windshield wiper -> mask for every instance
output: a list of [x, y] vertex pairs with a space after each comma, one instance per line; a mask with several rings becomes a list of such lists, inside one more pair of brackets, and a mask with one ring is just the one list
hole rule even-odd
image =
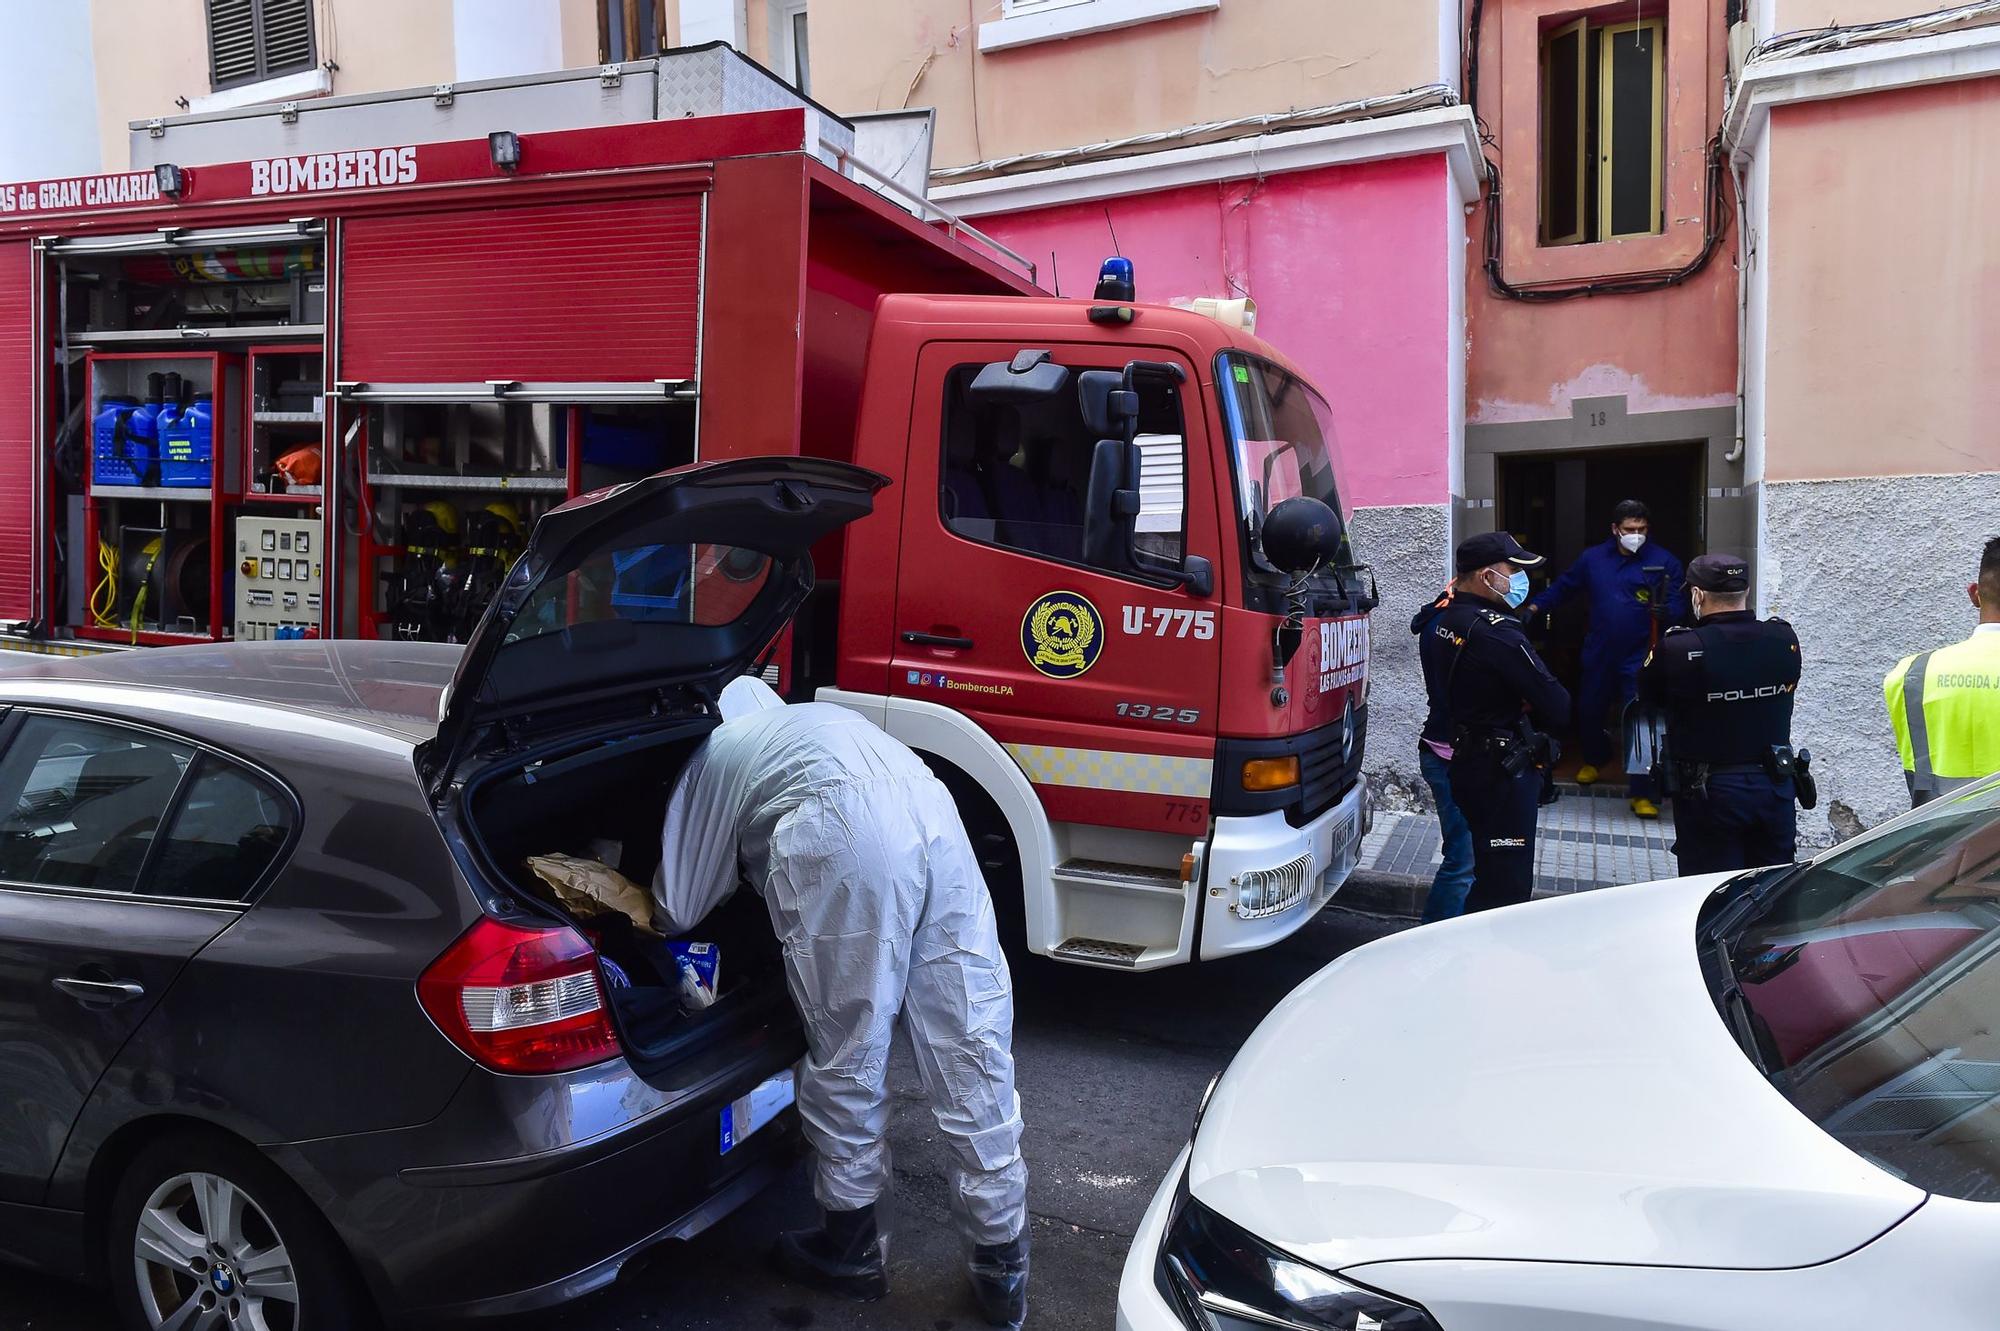
[[1779, 1084], [1783, 1076], [1782, 1070], [1773, 1066], [1758, 1035], [1754, 1012], [1739, 982], [1727, 940], [1712, 939], [1703, 951], [1701, 962], [1704, 977], [1722, 1020], [1740, 1049], [1762, 1075], [1774, 1084]]
[[1702, 942], [1723, 941], [1731, 943], [1764, 913], [1780, 894], [1811, 865], [1807, 862], [1747, 873], [1727, 881], [1715, 891], [1716, 908], [1700, 935]]

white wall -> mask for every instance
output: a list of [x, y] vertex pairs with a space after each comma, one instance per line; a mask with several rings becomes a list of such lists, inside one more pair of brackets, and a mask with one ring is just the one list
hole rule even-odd
[[455, 50], [455, 78], [461, 82], [563, 69], [562, 0], [453, 0], [453, 34]]
[[0, 181], [19, 182], [99, 172], [102, 167], [89, 4], [82, 0], [0, 0], [0, 81]]
[[739, 49], [745, 49], [746, 32], [741, 0], [680, 0], [680, 45], [691, 47], [718, 40], [729, 42]]

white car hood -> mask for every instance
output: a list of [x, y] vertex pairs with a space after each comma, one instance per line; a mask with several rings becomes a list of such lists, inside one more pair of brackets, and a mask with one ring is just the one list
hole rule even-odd
[[1730, 1038], [1701, 978], [1694, 934], [1697, 911], [1723, 874], [1548, 900], [1403, 932], [1340, 958], [1288, 997], [1255, 1032], [1219, 1083], [1191, 1153], [1189, 1188], [1200, 1203], [1326, 1270], [1401, 1259], [1502, 1259], [1763, 1269], [1820, 1263], [1862, 1246], [1918, 1207], [1925, 1194], [1870, 1165], [1818, 1129], [1771, 1087]]

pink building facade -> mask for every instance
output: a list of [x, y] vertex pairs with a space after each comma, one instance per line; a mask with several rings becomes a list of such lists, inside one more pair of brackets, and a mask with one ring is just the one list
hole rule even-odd
[[[1330, 399], [1344, 451], [1357, 550], [1381, 573], [1369, 761], [1382, 790], [1422, 802], [1413, 762], [1423, 689], [1401, 617], [1444, 583], [1456, 540], [1501, 525], [1563, 564], [1606, 534], [1612, 504], [1632, 496], [1654, 507], [1656, 534], [1682, 559], [1721, 549], [1752, 558], [1761, 610], [1793, 618], [1807, 647], [1797, 737], [1821, 755], [1828, 801], [1801, 822], [1806, 840], [1825, 842], [1892, 814], [1903, 799], [1878, 688], [1895, 656], [1962, 636], [1963, 586], [2000, 499], [1993, 364], [2000, 250], [1976, 220], [1999, 209], [2000, 31], [1992, 13], [1937, 13], [1915, 0], [1476, 0], [1473, 4], [1322, 0], [992, 0], [968, 9], [945, 0], [813, 0], [814, 93], [842, 113], [937, 107], [932, 197], [1040, 264], [1042, 285], [1081, 295], [1109, 252], [1134, 259], [1142, 300], [1250, 297], [1260, 331], [1306, 369]], [[1546, 654], [1573, 683], [1583, 620], [1573, 613], [1551, 625]], [[1836, 30], [1820, 48], [1788, 47], [1785, 35], [1841, 23], [1886, 25]], [[1856, 561], [1888, 558], [1896, 588], [1853, 577]]]
[[1831, 837], [1880, 820], [1908, 803], [1880, 687], [1900, 657], [1964, 639], [1975, 621], [1963, 589], [1975, 579], [1982, 542], [2000, 533], [2000, 246], [1990, 221], [2000, 202], [2000, 18], [1988, 5], [1941, 7], [1908, 0], [1753, 0], [1722, 135], [1742, 188], [1745, 229], [1757, 239], [1742, 279], [1747, 484], [1755, 500], [1762, 605], [1798, 624], [1808, 664], [1798, 697], [1799, 728], [1828, 772], [1814, 830]]

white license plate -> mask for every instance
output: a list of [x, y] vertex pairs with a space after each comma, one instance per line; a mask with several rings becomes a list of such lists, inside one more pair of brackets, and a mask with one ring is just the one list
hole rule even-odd
[[794, 1071], [788, 1070], [768, 1080], [722, 1109], [720, 1116], [720, 1153], [726, 1154], [773, 1120], [795, 1101]]
[[1334, 829], [1327, 868], [1322, 877], [1323, 890], [1331, 891], [1338, 888], [1356, 867], [1361, 840], [1358, 820], [1350, 816]]

